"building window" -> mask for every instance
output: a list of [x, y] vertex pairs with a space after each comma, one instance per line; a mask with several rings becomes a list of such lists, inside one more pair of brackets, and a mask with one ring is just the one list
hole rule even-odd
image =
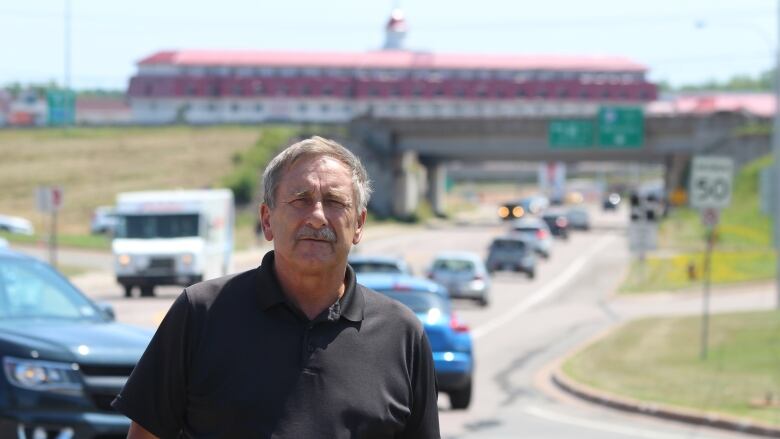
[[524, 89], [522, 88], [517, 88], [515, 94], [516, 97], [525, 97], [526, 95], [526, 93]]
[[239, 104], [235, 103], [234, 102], [231, 106], [231, 110], [234, 112], [238, 112], [240, 108]]
[[242, 88], [241, 84], [233, 84], [232, 87], [232, 94], [235, 96], [241, 96], [242, 94]]
[[255, 105], [255, 111], [259, 113], [262, 112], [263, 112], [264, 109], [263, 104], [259, 104], [259, 103]]
[[322, 104], [320, 109], [322, 113], [328, 113], [330, 110], [330, 106], [327, 104]]
[[305, 103], [300, 103], [298, 106], [298, 108], [299, 112], [304, 113], [306, 113], [308, 109], [307, 104]]
[[208, 95], [211, 96], [219, 96], [219, 86], [218, 88], [217, 84], [209, 84], [208, 87]]
[[263, 86], [261, 82], [258, 81], [253, 83], [253, 91], [255, 95], [262, 95], [263, 93]]
[[321, 91], [322, 95], [329, 96], [330, 96], [333, 94], [333, 90], [331, 86], [329, 85], [324, 85], [323, 87], [322, 85]]
[[154, 93], [154, 88], [152, 83], [146, 83], [144, 87], [144, 94], [147, 96], [152, 96]]
[[214, 103], [209, 103], [207, 107], [208, 111], [213, 112], [217, 111], [216, 110], [216, 104]]
[[187, 84], [185, 88], [185, 94], [189, 96], [194, 96], [197, 94], [197, 90], [194, 84]]
[[311, 93], [311, 87], [307, 84], [305, 84], [301, 86], [300, 90], [300, 94], [304, 96], [309, 96]]

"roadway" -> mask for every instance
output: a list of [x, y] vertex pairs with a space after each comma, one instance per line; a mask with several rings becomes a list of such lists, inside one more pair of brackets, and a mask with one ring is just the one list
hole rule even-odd
[[[568, 241], [556, 241], [552, 257], [540, 263], [534, 281], [520, 275], [502, 273], [494, 276], [491, 303], [486, 309], [460, 300], [455, 306], [460, 317], [470, 325], [474, 339], [476, 368], [474, 393], [471, 407], [464, 411], [450, 410], [446, 396], [440, 396], [440, 417], [443, 437], [450, 439], [513, 438], [562, 438], [603, 439], [636, 438], [659, 439], [705, 438], [720, 439], [753, 437], [623, 413], [588, 404], [562, 393], [549, 383], [548, 375], [551, 365], [584, 342], [623, 321], [645, 315], [676, 313], [696, 314], [701, 306], [697, 296], [665, 295], [636, 298], [619, 298], [612, 295], [629, 266], [630, 259], [625, 238], [625, 213], [604, 213], [592, 208], [595, 227], [589, 232], [575, 232]], [[436, 252], [446, 250], [470, 250], [484, 255], [491, 238], [504, 232], [503, 225], [491, 222], [493, 209], [488, 206], [482, 216], [473, 217], [465, 224], [440, 223], [432, 227], [368, 226], [366, 238], [358, 247], [360, 252], [403, 255], [419, 275]], [[126, 299], [109, 271], [98, 270], [76, 278], [75, 282], [93, 298], [113, 304], [119, 321], [153, 327], [157, 324], [181, 288], [158, 288], [156, 297]], [[714, 298], [713, 309], [737, 309], [772, 308], [773, 302], [767, 294], [747, 291], [736, 295], [721, 295]], [[237, 255], [237, 269], [250, 268], [258, 264], [261, 256], [269, 247], [265, 245]], [[96, 267], [106, 267], [100, 257], [88, 262]], [[68, 252], [62, 252], [61, 261], [69, 259]], [[85, 256], [77, 252], [72, 259]]]

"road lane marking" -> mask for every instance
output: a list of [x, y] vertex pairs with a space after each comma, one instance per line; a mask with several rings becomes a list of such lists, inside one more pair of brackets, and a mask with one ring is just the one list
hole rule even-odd
[[565, 271], [531, 295], [513, 307], [503, 314], [498, 316], [487, 323], [472, 330], [472, 338], [476, 340], [483, 337], [504, 325], [511, 322], [519, 315], [555, 293], [579, 273], [590, 259], [608, 245], [615, 239], [615, 235], [608, 235], [603, 237], [593, 246], [572, 263]]
[[615, 425], [610, 423], [599, 422], [561, 414], [536, 407], [526, 407], [522, 410], [530, 415], [558, 423], [562, 423], [590, 429], [620, 434], [633, 438], [654, 439], [682, 439], [690, 437], [689, 433], [683, 434], [679, 434], [655, 432], [624, 426]]

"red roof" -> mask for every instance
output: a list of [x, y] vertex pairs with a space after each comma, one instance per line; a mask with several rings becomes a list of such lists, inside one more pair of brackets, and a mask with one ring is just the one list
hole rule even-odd
[[776, 106], [775, 96], [771, 93], [700, 93], [702, 94], [677, 96], [669, 100], [661, 100], [648, 104], [648, 112], [661, 115], [666, 114], [700, 114], [704, 115], [719, 112], [743, 112], [762, 117], [770, 117], [774, 115]]
[[307, 52], [183, 50], [158, 52], [139, 61], [139, 65], [219, 66], [319, 67], [342, 68], [356, 67], [418, 69], [484, 69], [507, 70], [511, 69], [526, 70], [542, 69], [551, 70], [606, 71], [646, 71], [647, 67], [623, 57], [611, 56], [547, 55], [455, 54], [438, 54], [397, 50], [393, 51], [351, 52]]

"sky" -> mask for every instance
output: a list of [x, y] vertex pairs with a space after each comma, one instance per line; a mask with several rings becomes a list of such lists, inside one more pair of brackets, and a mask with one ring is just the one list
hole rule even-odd
[[[471, 1], [449, 0], [131, 0], [1, 0], [0, 11], [0, 84], [54, 81], [64, 84], [68, 69], [73, 88], [125, 89], [137, 61], [159, 50], [182, 49], [245, 49], [315, 51], [365, 51], [379, 48], [384, 41], [384, 26], [393, 8], [400, 5], [410, 28], [404, 45], [410, 49], [447, 53], [479, 53], [620, 55], [648, 66], [648, 79], [679, 85], [723, 80], [737, 74], [756, 75], [771, 68], [776, 51], [778, 6], [774, 0], [487, 0]], [[70, 44], [66, 43], [66, 5], [70, 4]], [[70, 52], [70, 68], [66, 69], [66, 52]]]

